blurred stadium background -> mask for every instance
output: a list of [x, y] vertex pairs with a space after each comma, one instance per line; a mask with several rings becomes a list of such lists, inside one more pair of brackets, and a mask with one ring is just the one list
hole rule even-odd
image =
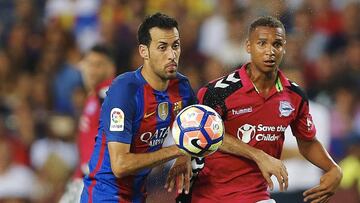
[[[105, 44], [112, 48], [115, 54], [118, 74], [135, 69], [142, 63], [137, 51], [136, 31], [139, 24], [146, 15], [157, 11], [161, 11], [176, 18], [180, 25], [182, 53], [180, 61], [180, 71], [188, 76], [195, 91], [202, 85], [232, 70], [250, 58], [243, 48], [249, 22], [259, 15], [272, 15], [277, 17], [285, 24], [287, 31], [287, 49], [282, 66], [288, 77], [302, 86], [306, 91], [311, 101], [323, 107], [320, 122], [317, 127], [322, 133], [323, 141], [335, 160], [340, 163], [344, 171], [344, 179], [338, 192], [332, 202], [360, 202], [360, 104], [359, 100], [360, 84], [360, 0], [190, 0], [0, 0], [0, 202], [58, 202], [77, 163], [76, 132], [86, 93], [83, 87], [78, 65], [83, 53], [96, 43]], [[149, 181], [149, 202], [169, 202], [175, 194], [163, 191], [163, 182], [166, 176], [166, 166], [155, 169]], [[299, 159], [290, 146], [283, 153], [284, 160]], [[302, 168], [295, 168], [294, 179], [314, 179], [318, 180], [318, 176], [308, 177], [302, 175]], [[290, 183], [296, 188], [297, 181], [292, 182], [290, 176]]]

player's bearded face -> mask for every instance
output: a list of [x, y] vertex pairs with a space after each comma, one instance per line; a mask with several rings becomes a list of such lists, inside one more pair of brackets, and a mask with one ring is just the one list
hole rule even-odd
[[179, 58], [181, 51], [180, 46], [180, 42], [178, 30], [176, 28], [168, 29], [161, 29], [156, 27], [151, 29], [150, 28], [150, 33], [152, 40], [149, 47], [149, 61], [151, 68], [157, 76], [164, 80], [175, 78], [177, 73]]
[[251, 61], [260, 71], [265, 72], [271, 72], [278, 68], [282, 60], [283, 56], [285, 52], [285, 45], [286, 43], [284, 30], [280, 28], [274, 28], [270, 27], [260, 26], [255, 29], [250, 35], [250, 37], [247, 42], [247, 50], [251, 55]]

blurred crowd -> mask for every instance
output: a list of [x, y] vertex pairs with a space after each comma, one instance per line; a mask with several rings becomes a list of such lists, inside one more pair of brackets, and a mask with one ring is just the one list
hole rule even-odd
[[289, 78], [298, 83], [307, 93], [310, 100], [326, 107], [328, 124], [327, 129], [328, 149], [333, 157], [342, 165], [344, 172], [344, 180], [340, 188], [346, 194], [351, 194], [353, 198], [359, 198], [360, 190], [360, 28], [360, 0], [179, 0], [173, 1], [161, 0], [0, 0], [0, 202], [12, 201], [17, 202], [57, 202], [63, 193], [66, 185], [78, 161], [76, 143], [77, 125], [87, 93], [84, 87], [79, 69], [79, 64], [84, 53], [96, 44], [104, 44], [112, 49], [115, 56], [118, 74], [138, 68], [143, 63], [138, 54], [136, 37], [138, 25], [146, 15], [160, 11], [178, 19], [181, 39], [182, 54], [180, 58], [180, 72], [188, 76], [195, 91], [207, 82], [235, 69], [239, 65], [247, 62], [249, 57], [244, 48], [249, 23], [259, 15], [272, 15], [278, 17], [285, 25], [287, 33], [287, 49], [281, 68]]

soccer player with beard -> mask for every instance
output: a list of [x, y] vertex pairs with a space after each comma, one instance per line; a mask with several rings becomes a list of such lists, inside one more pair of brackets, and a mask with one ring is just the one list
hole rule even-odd
[[[324, 170], [324, 174], [319, 181], [319, 184], [304, 192], [304, 200], [314, 203], [323, 202], [328, 202], [338, 186], [342, 177], [341, 170], [315, 136], [316, 132], [309, 110], [308, 98], [298, 85], [288, 80], [278, 67], [285, 53], [286, 36], [283, 24], [273, 17], [260, 17], [250, 25], [246, 47], [247, 51], [251, 56], [250, 62], [237, 68], [234, 72], [210, 83], [198, 91], [199, 102], [215, 109], [223, 117], [226, 133], [223, 144], [217, 152], [205, 158], [205, 166], [194, 179], [190, 196], [182, 194], [178, 197], [178, 201], [198, 203], [234, 202], [249, 203], [260, 202], [264, 203], [276, 202], [270, 198], [268, 187], [273, 188], [273, 183], [269, 177], [275, 175], [282, 191], [286, 190], [288, 183], [288, 175], [285, 167], [280, 159], [284, 138], [284, 131], [289, 125], [297, 140], [299, 151], [307, 160]], [[194, 165], [197, 170], [203, 166], [204, 160], [197, 160]]]
[[135, 71], [125, 73], [115, 78], [108, 91], [101, 110], [100, 119], [100, 125], [96, 139], [95, 147], [89, 163], [90, 173], [84, 179], [84, 188], [80, 202], [146, 202], [146, 190], [145, 185], [147, 177], [153, 167], [173, 159], [178, 158], [170, 172], [178, 177], [180, 188], [184, 182], [189, 183], [191, 170], [188, 157], [183, 155], [176, 145], [162, 148], [163, 141], [169, 133], [169, 128], [178, 112], [184, 107], [196, 102], [196, 98], [186, 77], [177, 72], [180, 53], [180, 40], [177, 21], [159, 12], [146, 18], [140, 26], [138, 32], [139, 52], [144, 61], [143, 65]]

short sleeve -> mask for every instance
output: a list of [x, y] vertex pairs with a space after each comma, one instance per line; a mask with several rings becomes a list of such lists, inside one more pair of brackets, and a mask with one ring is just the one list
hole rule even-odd
[[223, 106], [224, 102], [220, 100], [220, 99], [215, 91], [211, 91], [213, 90], [213, 88], [203, 87], [198, 92], [197, 96], [199, 103], [210, 107], [216, 111], [219, 115], [223, 117], [224, 115], [224, 111]]
[[122, 84], [120, 79], [120, 81], [115, 81], [113, 85], [109, 88], [108, 92], [103, 104], [102, 109], [100, 125], [103, 127], [103, 131], [106, 135], [107, 142], [120, 142], [130, 144], [132, 139], [133, 134], [132, 125], [136, 111], [135, 112], [136, 106], [135, 101], [136, 89], [129, 87], [129, 84]]
[[309, 104], [307, 100], [302, 102], [304, 103], [301, 106], [296, 118], [295, 119], [292, 123], [291, 125], [291, 129], [295, 137], [299, 138], [303, 140], [310, 140], [314, 139], [316, 133], [316, 129], [311, 115], [309, 112]]

